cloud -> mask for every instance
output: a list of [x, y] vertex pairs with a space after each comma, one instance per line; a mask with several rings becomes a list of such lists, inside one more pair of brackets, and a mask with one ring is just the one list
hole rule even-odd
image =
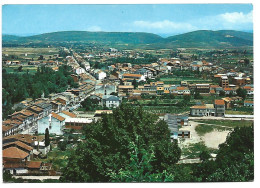
[[102, 31], [101, 27], [97, 26], [91, 26], [87, 28], [87, 31]]
[[228, 12], [221, 14], [220, 14], [213, 16], [207, 16], [197, 20], [196, 22], [192, 22], [195, 26], [199, 26], [199, 29], [218, 30], [242, 30], [240, 31], [247, 30], [253, 30], [253, 15], [252, 11], [248, 13], [247, 14], [242, 12]]
[[157, 33], [160, 32], [168, 33], [179, 32], [184, 32], [188, 31], [195, 30], [198, 28], [189, 23], [182, 23], [174, 22], [167, 20], [153, 22], [149, 21], [138, 20], [133, 22], [133, 26], [140, 30], [140, 29], [143, 31], [156, 31]]
[[253, 13], [252, 11], [247, 14], [242, 13], [244, 12], [236, 12], [228, 13], [220, 14], [219, 17], [224, 21], [232, 23], [252, 23], [253, 21]]
[[143, 32], [148, 32], [160, 34], [176, 34], [188, 32], [198, 30], [233, 30], [248, 31], [253, 30], [253, 11], [247, 13], [241, 12], [225, 12], [221, 14], [218, 14], [210, 16], [206, 16], [199, 18], [195, 19], [191, 19], [187, 21], [181, 22], [177, 22], [169, 20], [150, 21], [138, 20], [135, 21], [130, 24], [126, 23], [125, 25], [132, 27], [128, 29], [132, 31]]

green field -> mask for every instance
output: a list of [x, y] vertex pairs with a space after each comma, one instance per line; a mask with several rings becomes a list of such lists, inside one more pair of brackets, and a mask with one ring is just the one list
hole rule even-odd
[[254, 121], [250, 121], [242, 120], [243, 121], [237, 120], [197, 120], [196, 122], [204, 123], [206, 124], [210, 124], [224, 126], [228, 128], [232, 128], [246, 126], [251, 126], [253, 122]]
[[18, 68], [22, 65], [16, 65], [12, 66], [5, 66], [1, 69], [5, 69], [7, 72], [8, 73], [14, 73], [23, 74], [27, 72], [28, 69], [28, 73], [32, 74], [36, 73], [37, 69], [37, 66], [32, 65], [28, 65], [27, 67], [27, 65], [23, 65], [22, 67], [22, 71], [20, 72], [19, 73]]
[[[5, 59], [10, 60], [17, 60], [22, 61], [20, 60], [30, 59], [37, 60], [40, 55], [44, 55], [42, 56], [46, 59], [49, 59], [49, 56], [60, 53], [58, 52], [60, 51], [56, 48], [28, 48], [19, 47], [15, 48], [3, 48], [2, 51], [3, 56], [4, 54]], [[15, 56], [15, 59], [12, 59], [12, 56]], [[9, 56], [6, 56], [7, 55]]]
[[197, 126], [196, 126], [195, 130], [199, 136], [203, 136], [205, 134], [213, 131], [214, 130], [213, 126], [205, 124], [201, 124]]

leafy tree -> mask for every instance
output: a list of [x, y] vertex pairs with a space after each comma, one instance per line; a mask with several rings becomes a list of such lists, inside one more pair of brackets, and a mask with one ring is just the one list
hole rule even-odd
[[[86, 141], [78, 145], [75, 151], [70, 155], [67, 167], [64, 168], [61, 181], [74, 182], [106, 182], [111, 180], [111, 172], [116, 174], [125, 170], [134, 170], [129, 165], [131, 162], [131, 155], [132, 149], [128, 144], [132, 142], [136, 145], [144, 147], [141, 149], [149, 153], [144, 155], [149, 157], [153, 150], [155, 158], [151, 162], [151, 168], [149, 168], [149, 174], [164, 173], [162, 172], [171, 168], [180, 159], [180, 149], [176, 142], [170, 142], [170, 132], [167, 123], [164, 121], [157, 121], [159, 118], [149, 113], [145, 113], [141, 107], [132, 107], [131, 105], [123, 104], [118, 108], [114, 109], [112, 114], [103, 114], [102, 119], [89, 126], [84, 127], [83, 133], [86, 138]], [[138, 137], [138, 143], [136, 143], [136, 137]]]
[[202, 151], [199, 157], [200, 157], [200, 160], [205, 161], [209, 159], [211, 157], [208, 151], [204, 150], [205, 151]]
[[219, 93], [219, 97], [220, 96], [224, 97], [225, 95], [225, 93], [222, 89]]
[[217, 154], [216, 161], [208, 160], [203, 160], [202, 163], [195, 166], [192, 173], [198, 181], [252, 181], [254, 178], [254, 137], [253, 139], [254, 134], [253, 125], [248, 127], [236, 127], [228, 136], [225, 143], [219, 145], [219, 149]]
[[22, 72], [22, 68], [24, 67], [20, 66], [18, 68], [19, 73], [20, 72]]
[[247, 91], [246, 90], [239, 87], [236, 91], [238, 96], [243, 98], [244, 101], [247, 95]]
[[131, 151], [132, 149], [130, 156], [130, 163], [124, 168], [126, 169], [120, 169], [118, 173], [113, 172], [109, 173], [112, 182], [162, 182], [173, 181], [173, 175], [166, 172], [165, 170], [161, 173], [154, 173], [152, 172], [153, 170], [151, 162], [155, 160], [155, 156], [154, 154], [153, 147], [150, 148], [149, 151], [145, 151], [144, 146], [139, 146], [134, 143], [138, 143], [138, 138], [137, 136], [136, 142], [130, 142], [129, 147]]
[[203, 98], [198, 91], [195, 91], [194, 95], [194, 99], [203, 99]]

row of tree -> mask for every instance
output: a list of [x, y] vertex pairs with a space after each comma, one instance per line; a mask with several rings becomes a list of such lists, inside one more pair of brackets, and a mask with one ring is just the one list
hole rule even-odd
[[3, 77], [2, 86], [2, 100], [3, 108], [2, 115], [4, 120], [8, 115], [12, 113], [12, 108], [14, 104], [19, 102], [27, 98], [32, 98], [34, 100], [42, 96], [43, 93], [46, 98], [51, 93], [56, 93], [65, 91], [69, 86], [73, 88], [77, 88], [78, 84], [74, 82], [70, 75], [72, 74], [71, 67], [66, 65], [62, 65], [64, 66], [60, 66], [58, 71], [55, 71], [48, 67], [42, 66], [38, 67], [37, 71], [34, 75], [27, 73], [22, 74], [8, 73], [3, 70], [2, 79]]

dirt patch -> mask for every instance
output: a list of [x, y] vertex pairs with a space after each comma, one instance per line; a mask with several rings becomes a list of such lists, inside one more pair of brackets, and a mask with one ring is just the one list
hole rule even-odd
[[206, 146], [210, 148], [218, 149], [219, 144], [221, 144], [225, 142], [227, 136], [230, 131], [212, 131], [214, 132], [206, 133], [202, 138], [202, 139], [205, 143]]

